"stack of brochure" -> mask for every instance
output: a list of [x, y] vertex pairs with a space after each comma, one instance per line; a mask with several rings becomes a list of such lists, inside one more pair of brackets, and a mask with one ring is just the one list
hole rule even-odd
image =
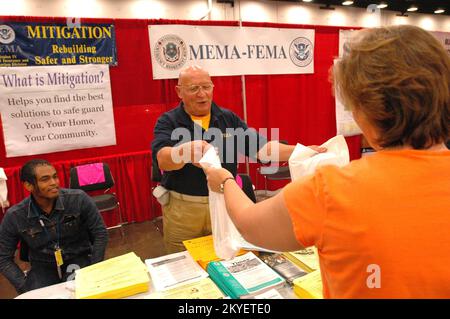
[[202, 278], [204, 279], [187, 284], [186, 284], [167, 290], [152, 293], [144, 298], [148, 299], [223, 299], [225, 296], [210, 278]]
[[187, 251], [182, 251], [184, 252], [175, 253], [155, 258], [145, 260], [149, 272], [152, 280], [152, 283], [156, 291], [163, 291], [175, 288], [180, 286], [186, 284], [198, 281], [204, 278], [208, 277], [208, 273], [196, 263]]
[[307, 274], [306, 272], [288, 259], [283, 254], [277, 253], [260, 253], [259, 258], [263, 261], [270, 267], [280, 274], [280, 275], [284, 277], [288, 284], [292, 286], [295, 279], [303, 276]]
[[148, 291], [150, 279], [145, 265], [138, 256], [137, 257], [133, 252], [113, 258], [107, 260], [81, 269], [76, 271], [75, 286], [75, 294], [77, 299], [92, 299], [96, 298], [113, 299], [126, 297]]
[[244, 298], [252, 298], [256, 295], [260, 294], [273, 288], [281, 287], [285, 284], [285, 280], [277, 273], [263, 262], [251, 251], [245, 254], [226, 261], [214, 261], [208, 264], [207, 271], [211, 278], [222, 291], [228, 296], [233, 299]]
[[320, 270], [318, 253], [316, 247], [312, 246], [301, 250], [283, 253], [283, 255], [298, 266], [303, 269], [309, 273], [315, 270]]
[[294, 280], [294, 291], [296, 295], [300, 298], [311, 299], [323, 299], [323, 288], [320, 270], [316, 270], [306, 275], [301, 277]]
[[[201, 237], [193, 239], [182, 241], [187, 250], [195, 261], [198, 262], [200, 266], [205, 270], [209, 262], [214, 261], [221, 260], [216, 254], [214, 248], [213, 238], [212, 234], [207, 236]], [[238, 256], [246, 253], [245, 249], [238, 252]]]

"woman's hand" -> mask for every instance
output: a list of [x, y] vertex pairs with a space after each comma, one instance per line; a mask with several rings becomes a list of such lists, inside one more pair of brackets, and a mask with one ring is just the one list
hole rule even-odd
[[311, 146], [307, 146], [311, 149], [319, 153], [323, 153], [327, 152], [327, 148], [321, 146], [315, 145], [309, 145]]
[[218, 168], [220, 169], [210, 167], [208, 168], [204, 168], [204, 170], [207, 180], [209, 189], [212, 191], [216, 192], [220, 192], [220, 184], [224, 182], [225, 179], [229, 177], [234, 178], [232, 174], [227, 170], [223, 168]]

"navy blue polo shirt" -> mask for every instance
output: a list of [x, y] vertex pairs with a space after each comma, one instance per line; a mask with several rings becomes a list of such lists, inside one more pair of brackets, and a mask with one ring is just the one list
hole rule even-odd
[[[193, 122], [188, 113], [184, 109], [182, 101], [178, 107], [165, 113], [159, 117], [154, 129], [154, 139], [152, 142], [152, 157], [154, 162], [157, 162], [157, 154], [160, 149], [167, 146], [172, 147], [182, 143], [194, 140], [204, 140], [218, 149], [222, 166], [228, 170], [235, 176], [237, 172], [237, 168], [239, 153], [256, 160], [256, 154], [260, 148], [267, 143], [267, 139], [263, 136], [259, 134], [253, 129], [249, 129], [245, 123], [235, 114], [229, 110], [218, 107], [213, 101], [211, 108], [211, 117], [208, 130], [206, 131], [199, 125]], [[166, 188], [180, 193], [197, 196], [208, 196], [208, 191], [207, 184], [205, 175], [202, 169], [188, 163], [184, 167], [178, 170], [164, 172], [161, 183]]]

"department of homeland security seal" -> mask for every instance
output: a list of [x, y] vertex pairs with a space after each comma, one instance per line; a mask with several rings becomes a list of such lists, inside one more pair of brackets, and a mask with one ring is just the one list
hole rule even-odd
[[8, 44], [14, 41], [15, 39], [15, 33], [13, 29], [10, 26], [6, 25], [0, 25], [0, 43], [4, 44]]
[[311, 62], [313, 58], [313, 46], [309, 39], [302, 37], [300, 37], [293, 40], [290, 46], [289, 50], [289, 54], [291, 59], [294, 64], [300, 67], [304, 67], [308, 66]]
[[157, 41], [153, 51], [156, 61], [164, 68], [170, 70], [176, 70], [182, 67], [185, 63], [187, 59], [187, 48], [185, 42], [179, 37], [176, 35], [170, 34], [164, 36]]

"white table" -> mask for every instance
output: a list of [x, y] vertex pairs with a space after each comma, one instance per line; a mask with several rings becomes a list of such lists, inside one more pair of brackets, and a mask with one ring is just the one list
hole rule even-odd
[[[14, 299], [75, 299], [74, 281], [68, 281], [70, 282], [65, 282], [29, 291], [18, 296]], [[143, 299], [147, 296], [153, 291], [150, 286], [149, 289], [146, 293], [137, 294], [124, 299]]]
[[[64, 282], [38, 289], [33, 290], [20, 295], [14, 299], [75, 299], [74, 281], [70, 281], [68, 282]], [[289, 299], [299, 299], [294, 293], [292, 288], [286, 286], [284, 287], [276, 289], [284, 298]], [[144, 299], [154, 291], [150, 283], [149, 290], [146, 292], [127, 297], [124, 299]]]

